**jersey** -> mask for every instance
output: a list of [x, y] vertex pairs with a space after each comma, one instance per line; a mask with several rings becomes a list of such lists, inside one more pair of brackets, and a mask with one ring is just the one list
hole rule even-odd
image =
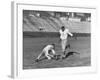
[[69, 31], [70, 30], [66, 29], [63, 31], [61, 30], [59, 31], [60, 35], [60, 39], [63, 39], [61, 40], [66, 39], [67, 39]]
[[46, 55], [50, 54], [47, 52], [50, 50], [55, 54], [54, 50], [52, 49], [54, 48], [53, 45], [47, 45], [43, 50], [43, 51]]

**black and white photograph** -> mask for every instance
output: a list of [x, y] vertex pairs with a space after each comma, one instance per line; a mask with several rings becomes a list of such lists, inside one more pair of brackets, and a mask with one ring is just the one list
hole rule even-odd
[[22, 22], [23, 40], [23, 70], [36, 69], [55, 68], [61, 68], [74, 67], [78, 67], [91, 66], [91, 13], [79, 12], [74, 12], [76, 11], [71, 12], [65, 11], [67, 12], [61, 11], [54, 11], [36, 10], [28, 10], [23, 9], [22, 12], [23, 18]]
[[95, 72], [96, 70], [96, 63], [97, 63], [95, 42], [96, 20], [96, 8], [86, 7], [77, 7], [71, 6], [65, 5], [67, 6], [53, 5], [43, 5], [39, 4], [23, 3], [19, 3], [15, 2], [11, 5], [13, 5], [12, 10], [12, 44], [12, 62], [11, 73], [12, 77], [16, 78], [16, 77], [20, 78], [21, 77], [46, 76], [63, 75], [77, 73], [82, 73]]

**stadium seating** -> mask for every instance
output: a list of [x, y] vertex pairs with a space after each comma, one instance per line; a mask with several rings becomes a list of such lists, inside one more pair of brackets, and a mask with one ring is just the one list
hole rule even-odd
[[49, 17], [44, 17], [46, 16], [42, 17], [38, 17], [34, 15], [30, 14], [32, 15], [26, 16], [28, 17], [24, 16], [23, 21], [23, 31], [37, 31], [35, 32], [39, 31], [52, 32], [59, 32], [57, 31], [61, 28], [60, 27], [64, 25], [64, 26], [69, 28], [71, 32], [80, 33], [90, 33], [90, 22], [78, 22], [65, 20], [61, 20], [57, 18], [51, 16]]
[[80, 22], [68, 21], [63, 21], [64, 25], [69, 28], [69, 29], [71, 32], [80, 33], [90, 33], [90, 22]]
[[32, 25], [30, 21], [24, 17], [23, 24], [23, 31], [38, 31], [38, 29], [33, 25]]

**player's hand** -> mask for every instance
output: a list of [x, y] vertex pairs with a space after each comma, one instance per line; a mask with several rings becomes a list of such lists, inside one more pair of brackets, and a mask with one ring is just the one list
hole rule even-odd
[[73, 37], [73, 34], [70, 34], [71, 37]]
[[74, 34], [71, 34], [71, 38], [73, 35]]

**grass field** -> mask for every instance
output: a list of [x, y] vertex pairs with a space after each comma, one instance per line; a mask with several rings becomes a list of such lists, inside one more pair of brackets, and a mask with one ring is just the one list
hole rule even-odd
[[60, 43], [58, 42], [59, 38], [55, 37], [55, 38], [48, 37], [44, 37], [38, 38], [30, 37], [32, 38], [22, 38], [24, 39], [23, 42], [23, 69], [31, 69], [46, 68], [54, 68], [69, 67], [73, 67], [86, 66], [90, 66], [91, 64], [91, 44], [90, 37], [78, 37], [77, 40], [73, 38], [68, 38], [68, 43], [70, 43], [71, 47], [68, 51], [71, 52], [73, 51], [74, 53], [74, 51], [79, 53], [81, 54], [77, 54], [71, 55], [65, 59], [63, 61], [62, 59], [55, 61], [57, 60], [50, 60], [44, 59], [37, 63], [34, 61], [42, 50], [44, 45], [51, 44], [51, 43], [55, 43], [56, 45], [56, 53], [58, 54], [62, 54], [61, 49]]

